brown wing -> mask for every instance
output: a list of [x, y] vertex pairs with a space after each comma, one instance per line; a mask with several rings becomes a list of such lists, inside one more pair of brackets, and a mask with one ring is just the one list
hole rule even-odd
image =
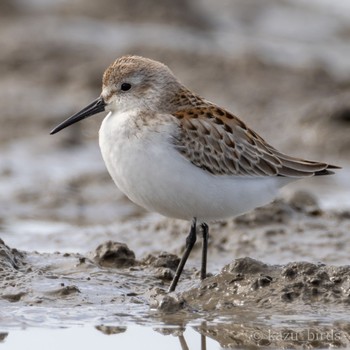
[[339, 168], [325, 163], [314, 162], [287, 156], [265, 142], [259, 135], [249, 128], [238, 118], [224, 110], [209, 103], [205, 105], [181, 110], [173, 114], [180, 122], [180, 132], [174, 139], [174, 144], [177, 150], [186, 158], [195, 165], [215, 175], [258, 176], [271, 176], [304, 177], [331, 173], [326, 169]]

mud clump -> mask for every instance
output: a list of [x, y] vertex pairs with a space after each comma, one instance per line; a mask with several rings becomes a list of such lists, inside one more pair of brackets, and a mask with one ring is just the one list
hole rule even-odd
[[265, 308], [288, 309], [287, 303], [294, 309], [298, 308], [303, 309], [305, 305], [316, 303], [321, 304], [350, 304], [349, 294], [350, 286], [350, 266], [329, 266], [322, 264], [314, 264], [307, 262], [294, 262], [283, 266], [273, 265], [268, 265], [250, 258], [241, 258], [225, 266], [220, 273], [203, 281], [200, 287], [191, 289], [181, 295], [190, 307], [210, 311], [215, 311], [225, 312], [239, 305], [252, 306], [259, 308]]
[[27, 264], [25, 260], [27, 254], [16, 249], [8, 247], [4, 242], [4, 241], [0, 239], [0, 288], [1, 292], [0, 294], [0, 298], [8, 302], [13, 303], [19, 302], [23, 298], [27, 295], [28, 286], [21, 286], [19, 280], [22, 276], [26, 277], [29, 272], [31, 271]]
[[47, 295], [53, 296], [60, 297], [60, 298], [69, 296], [73, 295], [77, 293], [81, 293], [78, 287], [74, 285], [70, 285], [72, 286], [62, 286], [62, 287], [52, 291], [48, 292], [47, 291]]
[[13, 269], [17, 270], [26, 263], [24, 261], [25, 253], [21, 252], [16, 249], [12, 249], [7, 246], [4, 242], [4, 241], [0, 239], [0, 274], [7, 270], [13, 270]]
[[[220, 273], [204, 280], [199, 286], [186, 291], [169, 294], [158, 293], [152, 306], [156, 306], [158, 311], [162, 312], [165, 320], [174, 318], [181, 312], [188, 315], [198, 313], [231, 320], [213, 325], [203, 322], [196, 330], [203, 336], [212, 338], [224, 348], [244, 348], [255, 349], [268, 347], [277, 348], [315, 348], [348, 347], [350, 343], [350, 335], [348, 322], [338, 321], [331, 325], [316, 321], [305, 324], [298, 322], [300, 316], [296, 317], [296, 322], [287, 327], [279, 321], [274, 324], [273, 319], [288, 315], [292, 320], [295, 315], [308, 315], [315, 318], [315, 309], [327, 314], [338, 310], [342, 312], [349, 303], [350, 277], [350, 266], [331, 266], [323, 264], [315, 264], [307, 262], [295, 262], [284, 265], [270, 265], [251, 258], [242, 258], [234, 261], [223, 268]], [[269, 318], [269, 322], [256, 322], [256, 318]]]
[[234, 219], [238, 225], [244, 226], [253, 227], [264, 225], [277, 224], [287, 224], [294, 216], [294, 212], [290, 205], [285, 202], [281, 200], [275, 200], [272, 204], [257, 208], [253, 211], [242, 215]]
[[150, 294], [150, 307], [165, 315], [173, 314], [177, 312], [182, 312], [187, 309], [184, 300], [180, 294], [173, 293], [168, 295], [164, 290], [159, 288], [154, 288]]
[[3, 294], [2, 293], [1, 298], [10, 302], [16, 302], [20, 301], [22, 297], [26, 295], [26, 293], [24, 292], [17, 292], [19, 293], [7, 294]]
[[235, 273], [240, 274], [251, 274], [262, 273], [268, 270], [269, 269], [268, 265], [256, 260], [246, 257], [248, 258], [239, 259], [228, 265], [223, 269], [223, 271], [227, 270], [231, 271], [235, 271]]
[[166, 252], [162, 252], [157, 255], [153, 254], [149, 254], [143, 261], [144, 264], [149, 265], [150, 265], [157, 268], [160, 267], [169, 268], [175, 271], [180, 261], [179, 257], [177, 255], [168, 253]]
[[180, 261], [179, 256], [165, 252], [162, 252], [158, 254], [149, 254], [143, 259], [141, 263], [145, 266], [149, 266], [154, 270], [153, 275], [157, 278], [163, 280], [168, 281], [172, 280], [175, 271]]
[[293, 193], [293, 195], [291, 196], [287, 202], [292, 208], [298, 211], [300, 211], [310, 215], [315, 215], [315, 216], [323, 214], [322, 213], [322, 211], [320, 207], [316, 197], [311, 193], [307, 191], [303, 191], [301, 190]]
[[101, 266], [118, 268], [122, 267], [126, 267], [135, 265], [135, 253], [129, 249], [127, 245], [119, 242], [107, 241], [96, 248], [93, 260]]

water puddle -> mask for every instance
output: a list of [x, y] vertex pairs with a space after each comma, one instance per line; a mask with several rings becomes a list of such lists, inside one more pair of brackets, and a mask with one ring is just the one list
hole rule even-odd
[[63, 329], [30, 328], [23, 330], [12, 330], [8, 332], [0, 332], [0, 346], [2, 350], [25, 349], [44, 349], [57, 350], [78, 348], [88, 350], [95, 350], [100, 348], [107, 349], [138, 349], [169, 350], [202, 349], [212, 350], [220, 348], [218, 343], [210, 338], [203, 336], [191, 327], [185, 329], [179, 328], [154, 328], [136, 325], [129, 326], [79, 326]]

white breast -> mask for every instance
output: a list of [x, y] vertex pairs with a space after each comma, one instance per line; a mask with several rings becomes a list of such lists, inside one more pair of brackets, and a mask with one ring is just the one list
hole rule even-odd
[[120, 190], [134, 202], [148, 210], [157, 212], [169, 217], [189, 220], [196, 216], [199, 221], [209, 221], [238, 215], [269, 202], [276, 196], [277, 190], [288, 182], [285, 178], [271, 177], [263, 177], [253, 178], [226, 176], [214, 176], [195, 166], [174, 149], [169, 136], [175, 126], [171, 124], [162, 124], [153, 131], [149, 128], [137, 129], [130, 114], [123, 113], [121, 114], [109, 114], [104, 120], [101, 127], [99, 141], [102, 155], [111, 176]]

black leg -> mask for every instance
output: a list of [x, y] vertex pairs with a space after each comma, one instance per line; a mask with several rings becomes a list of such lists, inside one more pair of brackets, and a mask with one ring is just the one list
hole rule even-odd
[[201, 280], [205, 279], [206, 278], [207, 260], [208, 239], [209, 233], [209, 228], [207, 224], [202, 222], [201, 227], [203, 240], [202, 245], [202, 253], [201, 272]]
[[189, 234], [186, 239], [186, 248], [175, 273], [175, 275], [173, 279], [169, 288], [168, 292], [171, 292], [175, 290], [177, 284], [184, 267], [192, 249], [196, 241], [196, 218], [194, 218], [192, 222], [191, 229]]

